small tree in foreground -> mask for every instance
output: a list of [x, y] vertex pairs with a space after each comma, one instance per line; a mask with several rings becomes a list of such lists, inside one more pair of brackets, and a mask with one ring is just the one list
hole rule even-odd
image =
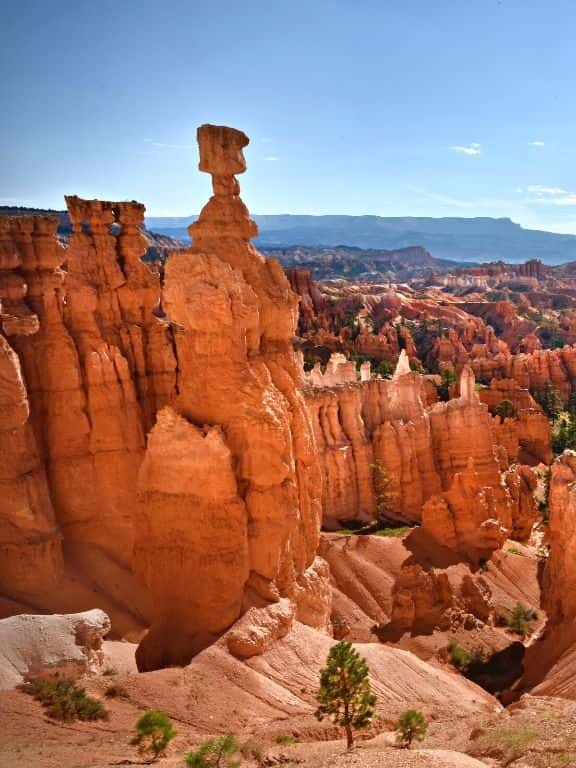
[[188, 768], [238, 768], [241, 764], [241, 760], [236, 758], [239, 748], [236, 738], [233, 734], [228, 734], [217, 739], [213, 739], [205, 741], [201, 744], [198, 750], [190, 752], [185, 758], [185, 762]]
[[327, 660], [327, 666], [320, 671], [320, 686], [317, 696], [319, 705], [315, 716], [320, 720], [327, 716], [331, 717], [333, 722], [345, 729], [348, 749], [352, 748], [354, 741], [353, 729], [362, 729], [370, 726], [377, 697], [371, 693], [370, 686], [368, 665], [349, 642], [342, 641], [331, 647]]
[[428, 728], [428, 724], [423, 714], [416, 710], [406, 710], [400, 717], [396, 725], [397, 737], [399, 745], [403, 748], [409, 748], [414, 740], [422, 741]]
[[136, 724], [136, 734], [132, 740], [132, 744], [138, 746], [139, 753], [143, 755], [150, 754], [154, 760], [163, 755], [170, 741], [175, 737], [176, 733], [170, 720], [167, 715], [160, 711], [148, 711], [140, 717]]

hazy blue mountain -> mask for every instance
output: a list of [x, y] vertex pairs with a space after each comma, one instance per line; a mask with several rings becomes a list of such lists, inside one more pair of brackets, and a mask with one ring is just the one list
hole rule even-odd
[[[478, 262], [502, 260], [511, 263], [537, 258], [548, 264], [557, 264], [576, 260], [576, 235], [566, 235], [537, 230], [526, 229], [506, 218], [458, 218], [392, 217], [332, 215], [322, 216], [292, 215], [254, 215], [260, 230], [256, 243], [263, 247], [300, 245], [307, 246], [353, 246], [362, 248], [395, 250], [411, 246], [422, 246], [436, 258], [453, 260]], [[187, 239], [187, 225], [197, 217], [147, 217], [146, 224], [149, 229], [180, 239]]]

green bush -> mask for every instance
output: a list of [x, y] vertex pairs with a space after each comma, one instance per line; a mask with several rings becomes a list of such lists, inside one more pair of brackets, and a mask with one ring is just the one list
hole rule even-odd
[[242, 756], [248, 759], [251, 759], [259, 764], [263, 761], [265, 751], [263, 744], [255, 739], [249, 739], [240, 745], [239, 750]]
[[385, 379], [390, 379], [394, 373], [395, 369], [395, 365], [387, 361], [383, 361], [378, 364], [375, 370], [375, 374], [379, 374]]
[[125, 687], [118, 683], [114, 683], [109, 685], [104, 694], [106, 698], [114, 699], [115, 698], [129, 699], [129, 694]]
[[241, 760], [237, 758], [240, 748], [233, 734], [228, 734], [216, 739], [211, 739], [203, 742], [197, 750], [189, 753], [185, 758], [185, 762], [188, 768], [238, 768], [241, 764]]
[[371, 693], [368, 665], [349, 642], [341, 641], [332, 646], [329, 652], [326, 667], [320, 671], [320, 686], [317, 696], [319, 704], [315, 714], [319, 721], [327, 716], [331, 717], [334, 723], [345, 729], [348, 749], [352, 747], [354, 742], [353, 729], [362, 729], [370, 726], [377, 697]]
[[412, 530], [410, 526], [400, 526], [396, 527], [385, 527], [380, 529], [376, 531], [374, 535], [384, 537], [402, 537], [410, 531]]
[[457, 642], [451, 642], [448, 648], [450, 662], [462, 673], [466, 673], [473, 665], [485, 662], [485, 655], [482, 649], [478, 648], [470, 650], [466, 649]]
[[281, 745], [287, 745], [294, 744], [299, 742], [298, 738], [288, 734], [279, 734], [275, 740], [276, 744]]
[[22, 685], [20, 689], [31, 695], [43, 705], [49, 717], [68, 722], [76, 720], [91, 721], [108, 719], [108, 712], [98, 700], [88, 696], [83, 688], [77, 686], [71, 678], [57, 679], [36, 678]]
[[507, 552], [515, 555], [525, 557], [527, 556], [525, 552], [521, 550], [516, 547], [512, 546], [507, 549]]
[[508, 399], [504, 399], [495, 407], [496, 414], [500, 417], [503, 422], [507, 418], [512, 418], [515, 413], [515, 409], [513, 403]]
[[421, 712], [412, 709], [404, 712], [400, 717], [396, 724], [395, 729], [397, 732], [397, 738], [399, 745], [403, 748], [409, 748], [414, 740], [422, 741], [424, 739], [428, 726], [426, 719]]
[[529, 623], [537, 619], [538, 615], [532, 608], [524, 606], [522, 603], [517, 603], [513, 609], [509, 617], [506, 618], [506, 623], [512, 630], [523, 638], [528, 634]]
[[563, 410], [563, 403], [561, 394], [550, 382], [546, 382], [543, 386], [534, 393], [534, 398], [542, 408], [549, 418], [555, 420]]
[[438, 394], [441, 401], [448, 401], [450, 398], [450, 389], [458, 380], [457, 374], [453, 370], [447, 369], [443, 369], [441, 373], [441, 383], [438, 389]]
[[171, 721], [166, 714], [160, 711], [148, 711], [141, 716], [136, 724], [136, 734], [130, 743], [137, 746], [140, 754], [151, 754], [153, 761], [164, 754], [166, 749], [170, 742], [176, 735]]
[[379, 521], [386, 521], [393, 512], [398, 494], [395, 489], [397, 482], [396, 476], [388, 471], [382, 463], [378, 462], [370, 465], [372, 472], [373, 485], [376, 501], [377, 516]]

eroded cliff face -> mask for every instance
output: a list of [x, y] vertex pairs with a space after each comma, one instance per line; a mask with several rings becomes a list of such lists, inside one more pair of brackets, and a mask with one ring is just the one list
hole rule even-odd
[[[460, 397], [426, 407], [423, 401], [424, 377], [410, 371], [403, 353], [392, 380], [374, 379], [368, 382], [324, 388], [315, 387], [305, 389], [308, 408], [312, 416], [322, 467], [324, 526], [330, 530], [339, 527], [339, 521], [355, 519], [370, 520], [379, 517], [422, 523], [437, 541], [476, 560], [499, 548], [508, 535], [521, 532], [526, 537], [536, 519], [533, 493], [536, 481], [529, 468], [510, 463], [518, 457], [518, 421], [510, 419], [512, 436], [496, 431], [486, 405], [479, 401], [472, 372], [465, 368], [460, 383]], [[512, 457], [503, 451], [505, 444]], [[382, 471], [387, 487], [382, 486]]]
[[[321, 481], [311, 424], [299, 386], [300, 373], [292, 343], [297, 319], [297, 301], [278, 262], [263, 258], [249, 242], [257, 230], [241, 200], [235, 174], [245, 171], [242, 149], [249, 141], [240, 131], [205, 125], [199, 129], [200, 169], [212, 174], [214, 194], [190, 230], [194, 243], [192, 249], [172, 255], [166, 267], [163, 304], [168, 316], [181, 328], [175, 337], [178, 363], [176, 411], [163, 412], [151, 435], [140, 477], [140, 507], [136, 520], [135, 564], [154, 597], [155, 613], [152, 628], [139, 649], [139, 666], [149, 669], [171, 660], [179, 661], [205, 643], [202, 633], [220, 634], [251, 605], [262, 608], [285, 596], [303, 606], [317, 547], [321, 514]], [[181, 442], [190, 458], [214, 451], [210, 480], [203, 461], [174, 462], [172, 455]], [[180, 482], [173, 484], [163, 467], [178, 465]], [[326, 627], [329, 606], [314, 619]], [[196, 585], [193, 596], [185, 597], [191, 583]], [[295, 613], [310, 620], [310, 610]], [[163, 599], [168, 590], [174, 598]]]
[[0, 495], [2, 499], [0, 521], [0, 590], [15, 596], [40, 591], [58, 583], [63, 570], [61, 541], [49, 490], [45, 469], [30, 420], [30, 404], [19, 358], [12, 346], [19, 337], [26, 337], [38, 333], [39, 319], [26, 302], [27, 287], [23, 274], [23, 254], [14, 241], [25, 233], [31, 242], [33, 232], [38, 233], [45, 228], [55, 230], [56, 220], [47, 220], [35, 226], [33, 221], [18, 222], [0, 218]]
[[543, 570], [541, 604], [548, 618], [543, 634], [527, 649], [523, 689], [529, 689], [543, 681], [541, 689], [550, 695], [571, 696], [573, 692], [574, 670], [574, 652], [576, 641], [576, 582], [575, 578], [576, 548], [576, 452], [567, 450], [555, 460], [551, 468], [549, 483], [548, 505], [549, 519], [545, 541], [549, 551]]
[[[146, 625], [147, 597], [132, 575], [133, 518], [136, 502], [136, 475], [144, 452], [146, 426], [161, 394], [169, 399], [175, 363], [167, 325], [151, 313], [159, 298], [159, 281], [139, 259], [146, 247], [140, 236], [144, 207], [135, 203], [106, 203], [69, 198], [68, 205], [74, 231], [67, 251], [56, 241], [56, 218], [25, 216], [2, 220], [4, 251], [18, 268], [2, 290], [2, 301], [10, 314], [3, 326], [12, 336], [30, 415], [23, 427], [45, 481], [44, 493], [36, 493], [37, 505], [53, 528], [56, 551], [62, 547], [66, 558], [49, 580], [39, 576], [43, 571], [38, 562], [30, 566], [27, 586], [8, 578], [4, 594], [19, 603], [49, 610], [75, 610], [93, 607], [94, 589], [113, 618], [115, 630], [121, 633]], [[27, 517], [19, 508], [13, 530], [27, 529]], [[20, 459], [9, 443], [7, 465]], [[59, 589], [48, 588], [55, 579]], [[38, 575], [37, 583], [30, 583], [33, 574]], [[67, 272], [60, 268], [66, 258]], [[2, 516], [10, 517], [3, 505]]]
[[565, 625], [573, 622], [576, 617], [576, 584], [574, 577], [576, 546], [576, 452], [567, 450], [554, 462], [551, 471], [549, 490], [549, 519], [547, 543], [551, 547], [544, 574], [543, 604], [547, 613], [550, 627]]

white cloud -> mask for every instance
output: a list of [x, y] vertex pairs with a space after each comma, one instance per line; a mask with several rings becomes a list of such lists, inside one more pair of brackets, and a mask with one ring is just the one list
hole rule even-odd
[[561, 187], [546, 186], [540, 185], [530, 185], [525, 188], [519, 188], [518, 192], [528, 194], [526, 202], [548, 205], [561, 206], [576, 206], [576, 193], [567, 190]]
[[264, 159], [267, 161], [277, 161], [278, 159], [278, 157], [276, 156], [266, 156]]
[[549, 201], [552, 204], [558, 206], [576, 206], [576, 194], [571, 193], [566, 196], [554, 198]]
[[192, 144], [175, 144], [159, 142], [149, 139], [144, 139], [144, 142], [149, 144], [155, 147], [161, 148], [176, 149], [194, 149], [196, 145]]
[[530, 185], [526, 187], [525, 191], [529, 193], [535, 194], [539, 196], [556, 196], [566, 194], [569, 192], [565, 189], [560, 187], [556, 187], [540, 185]]
[[468, 145], [460, 145], [452, 146], [451, 149], [457, 152], [465, 154], [471, 156], [476, 156], [481, 154], [481, 145], [478, 143], [471, 143]]
[[545, 142], [540, 140], [536, 140], [529, 142], [530, 147], [531, 146], [537, 147], [541, 147], [545, 146]]

